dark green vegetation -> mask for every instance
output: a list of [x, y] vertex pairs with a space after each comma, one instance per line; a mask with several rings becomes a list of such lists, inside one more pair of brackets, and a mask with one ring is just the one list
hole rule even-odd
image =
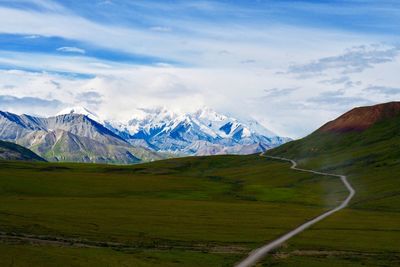
[[198, 266], [231, 266], [251, 250], [280, 235], [333, 206], [348, 193], [338, 179], [297, 172], [289, 169], [290, 164], [253, 155], [249, 156], [221, 156], [174, 159], [133, 166], [123, 166], [13, 162], [0, 162], [0, 255], [0, 266]]
[[0, 141], [0, 160], [15, 160], [36, 161], [46, 161], [30, 150], [25, 148], [21, 146], [10, 142]]
[[[400, 266], [400, 111], [391, 117], [384, 116], [366, 129], [355, 131], [323, 131], [329, 127], [337, 129], [344, 125], [348, 127], [349, 123], [341, 124], [337, 121], [320, 129], [302, 140], [291, 142], [269, 152], [271, 155], [288, 157], [297, 160], [301, 167], [348, 175], [349, 180], [357, 192], [349, 207], [311, 228], [288, 242], [287, 246], [276, 253], [274, 257], [267, 258], [262, 266], [291, 266], [295, 261], [297, 266]], [[364, 124], [367, 119], [366, 113], [359, 114]], [[375, 109], [373, 115], [377, 114]]]

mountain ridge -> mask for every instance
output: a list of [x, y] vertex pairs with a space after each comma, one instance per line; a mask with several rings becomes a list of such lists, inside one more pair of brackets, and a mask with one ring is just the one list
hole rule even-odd
[[359, 131], [363, 131], [367, 129], [376, 123], [382, 120], [387, 119], [400, 115], [400, 102], [393, 101], [393, 102], [384, 103], [371, 106], [358, 107], [351, 110], [345, 113], [339, 117], [334, 120], [327, 123], [317, 130], [324, 132], [338, 132]]
[[38, 161], [45, 162], [45, 160], [30, 150], [24, 147], [11, 142], [1, 141], [0, 142], [0, 160], [13, 160], [34, 161]]
[[[141, 114], [133, 118], [125, 124], [117, 124], [109, 123], [108, 128], [122, 136], [129, 141], [134, 143], [138, 140], [142, 140], [149, 146], [157, 151], [184, 152], [193, 155], [204, 155], [205, 151], [213, 147], [212, 152], [206, 155], [215, 154], [225, 154], [229, 153], [240, 154], [256, 153], [274, 147], [290, 140], [289, 138], [281, 137], [275, 134], [254, 120], [244, 121], [218, 113], [209, 108], [205, 108], [189, 113], [178, 114], [170, 111], [164, 108], [148, 109], [141, 109]], [[198, 149], [194, 149], [197, 145]], [[251, 147], [255, 149], [248, 149]]]
[[[339, 166], [349, 167], [358, 162], [367, 161], [369, 165], [377, 162], [386, 160], [390, 155], [393, 160], [393, 164], [399, 164], [400, 123], [400, 102], [390, 102], [371, 106], [361, 107], [350, 110], [337, 118], [327, 123], [309, 135], [301, 139], [289, 142], [281, 146], [268, 151], [267, 155], [287, 157], [298, 161], [303, 164], [307, 163], [312, 168], [318, 168], [321, 164], [328, 168], [339, 168]], [[372, 119], [365, 124], [369, 126], [363, 129], [357, 128], [360, 116]], [[342, 124], [344, 117], [347, 124]], [[346, 129], [342, 131], [338, 131], [338, 129]], [[346, 125], [342, 128], [337, 127]], [[356, 122], [351, 125], [350, 122]]]
[[158, 154], [141, 147], [135, 147], [99, 123], [85, 115], [75, 114], [68, 114], [45, 118], [40, 118], [27, 115], [18, 115], [7, 112], [0, 112], [0, 139], [17, 143], [30, 149], [50, 161], [85, 162], [108, 163], [121, 163], [126, 164], [164, 158]]

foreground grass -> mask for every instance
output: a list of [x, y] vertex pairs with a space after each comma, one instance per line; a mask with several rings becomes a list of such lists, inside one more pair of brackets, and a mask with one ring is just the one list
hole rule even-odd
[[347, 193], [339, 180], [305, 173], [299, 173], [289, 169], [289, 164], [255, 156], [224, 156], [175, 159], [133, 166], [1, 162], [0, 167], [0, 231], [7, 235], [31, 235], [42, 240], [66, 239], [96, 246], [92, 247], [61, 247], [43, 242], [31, 242], [6, 238], [0, 246], [1, 255], [8, 255], [0, 260], [0, 266], [28, 266], [33, 259], [41, 266], [52, 266], [53, 262], [71, 266], [121, 266], [125, 264], [133, 266], [230, 266], [252, 249], [284, 233], [338, 203]]
[[235, 260], [235, 257], [228, 254], [217, 254], [203, 253], [188, 251], [170, 250], [166, 251], [144, 250], [130, 250], [121, 251], [103, 248], [70, 248], [49, 246], [41, 245], [41, 246], [22, 244], [0, 244], [0, 250], [2, 254], [0, 258], [0, 266], [51, 266], [58, 267], [63, 266], [67, 267], [74, 266], [108, 266], [132, 266], [139, 267], [164, 266], [168, 267], [185, 266], [201, 267], [216, 266], [231, 266]]

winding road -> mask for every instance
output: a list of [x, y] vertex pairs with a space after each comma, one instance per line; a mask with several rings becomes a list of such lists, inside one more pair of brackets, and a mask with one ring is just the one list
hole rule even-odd
[[297, 168], [297, 163], [293, 160], [279, 157], [267, 156], [262, 153], [261, 152], [260, 156], [279, 160], [288, 161], [292, 163], [291, 169], [299, 171], [322, 175], [327, 176], [339, 177], [349, 192], [349, 194], [345, 200], [337, 207], [326, 212], [299, 226], [275, 240], [255, 250], [249, 254], [250, 255], [235, 266], [236, 267], [249, 267], [254, 265], [268, 254], [272, 250], [277, 248], [285, 242], [296, 235], [302, 232], [311, 226], [331, 215], [336, 212], [343, 209], [348, 206], [349, 203], [355, 194], [355, 190], [347, 180], [346, 176], [321, 172], [310, 170], [305, 169]]

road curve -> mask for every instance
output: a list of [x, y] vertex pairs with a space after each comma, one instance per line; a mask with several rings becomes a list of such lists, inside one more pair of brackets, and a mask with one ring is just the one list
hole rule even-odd
[[250, 255], [235, 266], [236, 267], [249, 267], [254, 265], [264, 257], [272, 250], [282, 245], [286, 241], [305, 230], [314, 224], [322, 220], [336, 212], [340, 210], [345, 208], [349, 203], [355, 193], [355, 190], [347, 180], [346, 176], [327, 173], [310, 170], [305, 169], [297, 168], [297, 163], [293, 160], [279, 157], [267, 156], [262, 153], [260, 156], [279, 160], [288, 161], [292, 163], [291, 169], [300, 171], [305, 172], [327, 176], [339, 177], [348, 190], [349, 194], [345, 200], [337, 207], [326, 212], [299, 226], [275, 240], [255, 250], [249, 254]]

